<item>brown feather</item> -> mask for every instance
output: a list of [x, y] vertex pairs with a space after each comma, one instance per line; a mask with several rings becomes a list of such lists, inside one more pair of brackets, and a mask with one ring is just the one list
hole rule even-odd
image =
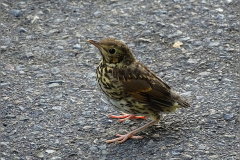
[[152, 72], [148, 70], [145, 66], [136, 61], [135, 64], [132, 65], [128, 67], [119, 69], [114, 69], [115, 76], [120, 78], [119, 79], [123, 85], [125, 92], [133, 96], [137, 101], [146, 103], [148, 106], [154, 110], [158, 111], [162, 111], [164, 107], [171, 107], [173, 106], [175, 102], [179, 102], [179, 105], [181, 105], [186, 108], [187, 104], [183, 98], [178, 98], [180, 97], [176, 92], [172, 92], [172, 90], [163, 80], [158, 77]]

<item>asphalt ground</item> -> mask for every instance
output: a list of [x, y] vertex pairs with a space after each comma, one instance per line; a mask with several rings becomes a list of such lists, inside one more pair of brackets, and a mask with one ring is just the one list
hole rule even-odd
[[[54, 160], [83, 159], [138, 160], [155, 159], [178, 160], [186, 159], [203, 160], [214, 159], [235, 160], [239, 159], [239, 40], [239, 0], [156, 0], [152, 1], [144, 0], [120, 1], [114, 0], [76, 1], [58, 0], [60, 1], [28, 0], [24, 1], [2, 0], [0, 5], [1, 43], [1, 160], [30, 160], [47, 159]], [[119, 111], [113, 109], [104, 99], [95, 79], [95, 70], [101, 58], [96, 48], [85, 41], [89, 39], [98, 40], [111, 36], [123, 41], [130, 47], [138, 60], [152, 70], [191, 103], [191, 108], [178, 109], [174, 114], [161, 114], [161, 122], [137, 134], [145, 137], [139, 140], [130, 139], [121, 144], [112, 143], [106, 145], [106, 140], [115, 138], [115, 134], [123, 134], [144, 124], [149, 120], [130, 120], [119, 124], [116, 119], [109, 119], [108, 114], [119, 115]], [[179, 47], [174, 46], [178, 41], [182, 43]]]

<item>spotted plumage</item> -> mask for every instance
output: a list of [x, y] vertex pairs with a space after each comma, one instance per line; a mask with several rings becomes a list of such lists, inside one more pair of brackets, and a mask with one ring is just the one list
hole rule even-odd
[[150, 118], [153, 121], [125, 135], [117, 135], [120, 137], [115, 139], [107, 141], [108, 142], [118, 141], [120, 143], [124, 142], [127, 138], [134, 138], [138, 139], [143, 137], [137, 136], [132, 135], [158, 122], [160, 119], [159, 113], [164, 112], [174, 112], [178, 108], [185, 107], [189, 107], [190, 105], [168, 85], [164, 81], [158, 77], [151, 71], [146, 67], [135, 59], [133, 54], [126, 44], [118, 40], [111, 38], [107, 38], [98, 42], [91, 40], [88, 41], [98, 48], [102, 56], [102, 60], [99, 65], [96, 71], [97, 73], [97, 80], [99, 85], [101, 89], [115, 108], [125, 113], [124, 116], [112, 116], [112, 118], [126, 118], [121, 121], [132, 118], [143, 118], [143, 116]]

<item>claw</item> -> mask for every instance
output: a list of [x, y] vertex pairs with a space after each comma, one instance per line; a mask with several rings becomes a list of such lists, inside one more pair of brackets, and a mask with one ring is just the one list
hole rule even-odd
[[116, 138], [111, 140], [107, 140], [106, 143], [110, 143], [113, 142], [118, 141], [118, 144], [121, 143], [125, 142], [128, 138], [137, 139], [141, 139], [144, 137], [140, 136], [133, 136], [133, 133], [131, 132], [125, 135], [121, 135], [117, 134], [116, 136], [120, 137], [118, 138]]
[[[141, 139], [144, 137], [140, 136], [132, 136], [135, 134], [138, 132], [139, 132], [159, 122], [160, 118], [160, 117], [155, 120], [148, 123], [143, 126], [132, 131], [125, 135], [121, 135], [117, 134], [116, 136], [119, 136], [119, 138], [116, 138], [111, 140], [107, 140], [106, 143], [110, 143], [113, 142], [118, 141], [118, 143], [122, 143], [128, 139], [129, 138], [137, 139]], [[141, 118], [144, 116], [137, 116], [131, 115], [128, 117], [124, 119], [126, 119], [133, 116], [136, 117], [141, 117]]]

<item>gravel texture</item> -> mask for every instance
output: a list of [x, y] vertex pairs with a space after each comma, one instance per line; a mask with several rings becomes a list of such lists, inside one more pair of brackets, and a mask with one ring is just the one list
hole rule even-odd
[[[235, 160], [239, 159], [239, 73], [237, 69], [239, 65], [239, 15], [238, 11], [239, 0], [137, 0], [127, 1], [107, 0], [103, 1], [53, 0], [29, 0], [23, 1], [3, 0], [0, 5], [1, 29], [1, 114], [1, 160], [31, 160], [46, 159], [53, 160], [80, 159], [143, 160], [150, 159], [187, 160], [210, 160], [214, 159]], [[105, 140], [114, 138], [117, 133], [121, 134], [134, 129], [146, 123], [146, 120], [134, 120], [118, 123], [116, 119], [111, 119], [107, 116], [111, 114], [118, 115], [118, 111], [114, 110], [105, 100], [97, 85], [95, 78], [95, 70], [101, 58], [96, 48], [86, 42], [87, 38], [97, 40], [111, 36], [125, 41], [133, 51], [138, 60], [143, 63], [167, 82], [171, 86], [189, 100], [192, 108], [180, 109], [174, 114], [162, 114], [162, 119], [159, 124], [151, 127], [138, 134], [146, 137], [141, 140], [128, 140], [122, 144], [106, 144]], [[172, 47], [176, 43], [179, 47]]]

